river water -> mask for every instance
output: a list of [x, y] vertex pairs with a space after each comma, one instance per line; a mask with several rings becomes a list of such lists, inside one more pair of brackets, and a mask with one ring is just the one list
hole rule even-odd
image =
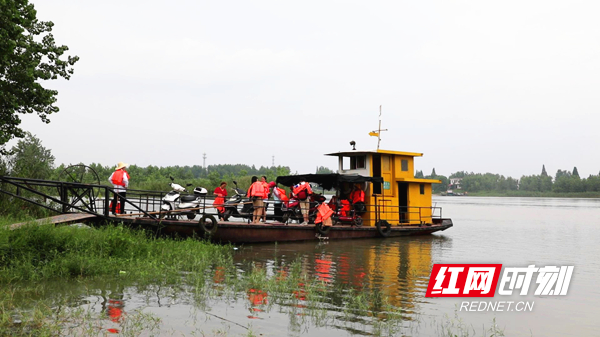
[[[268, 273], [275, 273], [279, 265], [292, 261], [301, 261], [302, 269], [334, 289], [344, 286], [356, 289], [375, 289], [395, 307], [401, 309], [403, 318], [396, 330], [381, 330], [370, 317], [344, 318], [334, 300], [323, 298], [320, 314], [330, 315], [336, 319], [321, 320], [306, 312], [303, 306], [266, 305], [271, 297], [259, 289], [233, 298], [213, 299], [201, 305], [180, 299], [185, 297], [165, 293], [159, 289], [153, 294], [138, 292], [135, 288], [101, 284], [85, 286], [97, 287], [99, 293], [118, 294], [118, 300], [107, 301], [107, 296], [90, 296], [83, 301], [99, 310], [106, 310], [106, 305], [117, 303], [118, 311], [129, 312], [141, 310], [161, 318], [161, 335], [212, 335], [315, 336], [388, 335], [427, 336], [444, 335], [447, 330], [458, 335], [490, 335], [495, 324], [507, 336], [600, 336], [600, 292], [597, 281], [600, 277], [600, 199], [460, 197], [434, 197], [434, 204], [443, 207], [443, 215], [453, 219], [455, 227], [433, 235], [414, 237], [341, 241], [250, 245], [236, 247], [235, 260], [240, 269], [255, 267], [265, 268]], [[575, 266], [568, 292], [566, 296], [533, 296], [533, 290], [526, 296], [496, 296], [485, 301], [527, 301], [533, 304], [533, 311], [471, 312], [460, 311], [460, 304], [465, 298], [425, 298], [432, 265], [436, 263], [496, 263], [505, 267], [548, 266]], [[332, 290], [331, 299], [337, 295]]]

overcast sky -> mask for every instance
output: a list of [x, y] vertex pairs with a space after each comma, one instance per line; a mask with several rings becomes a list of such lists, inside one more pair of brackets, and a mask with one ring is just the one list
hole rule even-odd
[[497, 173], [517, 178], [540, 173], [543, 163], [551, 176], [559, 169], [572, 170], [575, 165], [582, 177], [600, 172], [600, 155], [594, 151], [600, 143], [599, 121], [600, 63], [600, 2], [594, 1], [305, 1], [264, 1], [130, 0], [126, 1], [34, 0], [39, 19], [54, 21], [54, 38], [81, 58], [70, 81], [52, 81], [50, 86], [59, 90], [58, 103], [60, 110], [46, 126], [35, 115], [24, 118], [23, 127], [37, 135], [56, 157], [56, 163], [98, 162], [109, 166], [121, 161], [142, 166], [202, 165], [202, 154], [207, 153], [207, 164], [241, 163], [259, 166], [283, 165], [301, 173], [314, 172], [316, 166], [338, 167], [335, 159], [322, 154], [350, 149], [349, 141], [356, 140], [358, 150], [376, 149], [377, 139], [367, 134], [377, 128], [380, 104], [383, 108], [382, 149], [425, 153], [416, 160], [415, 169], [447, 175], [460, 170]]

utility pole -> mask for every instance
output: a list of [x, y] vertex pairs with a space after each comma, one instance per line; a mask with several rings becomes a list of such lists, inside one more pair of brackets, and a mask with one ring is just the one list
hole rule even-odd
[[203, 167], [205, 170], [206, 171], [207, 171], [206, 166], [206, 160], [207, 156], [206, 153], [203, 153]]
[[275, 165], [275, 163], [274, 158], [276, 157], [272, 156], [272, 165], [274, 168]]

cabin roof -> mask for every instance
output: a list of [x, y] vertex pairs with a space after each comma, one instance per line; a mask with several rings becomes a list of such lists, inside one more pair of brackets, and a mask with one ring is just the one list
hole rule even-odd
[[387, 154], [403, 156], [419, 157], [423, 156], [423, 153], [406, 152], [398, 151], [383, 150], [379, 149], [380, 150], [369, 150], [363, 151], [357, 150], [341, 152], [331, 153], [324, 155], [331, 156], [338, 156], [336, 157], [343, 156], [363, 155], [370, 154]]
[[307, 174], [301, 175], [279, 176], [277, 177], [276, 182], [285, 186], [292, 186], [303, 181], [316, 183], [322, 186], [326, 189], [336, 188], [342, 183], [361, 183], [369, 181], [374, 182], [383, 183], [383, 177], [373, 177], [357, 175], [345, 175], [334, 173], [332, 174]]
[[431, 183], [429, 184], [437, 183], [441, 183], [441, 180], [433, 179], [415, 178], [398, 178], [395, 180], [400, 181], [408, 182], [421, 183]]

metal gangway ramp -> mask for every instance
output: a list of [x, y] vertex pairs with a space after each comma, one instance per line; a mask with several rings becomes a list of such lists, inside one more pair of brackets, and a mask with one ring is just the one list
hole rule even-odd
[[[115, 192], [112, 187], [98, 184], [99, 182], [90, 184], [76, 181], [56, 181], [4, 176], [0, 176], [0, 192], [13, 198], [19, 199], [57, 213], [57, 216], [38, 220], [39, 222], [59, 224], [87, 220], [103, 220], [114, 221], [120, 218], [111, 214], [110, 205]], [[161, 220], [155, 210], [160, 209], [160, 199], [163, 192], [151, 191], [128, 190], [127, 198], [121, 198], [129, 211], [134, 212], [150, 220]], [[14, 224], [15, 228], [23, 224]]]

